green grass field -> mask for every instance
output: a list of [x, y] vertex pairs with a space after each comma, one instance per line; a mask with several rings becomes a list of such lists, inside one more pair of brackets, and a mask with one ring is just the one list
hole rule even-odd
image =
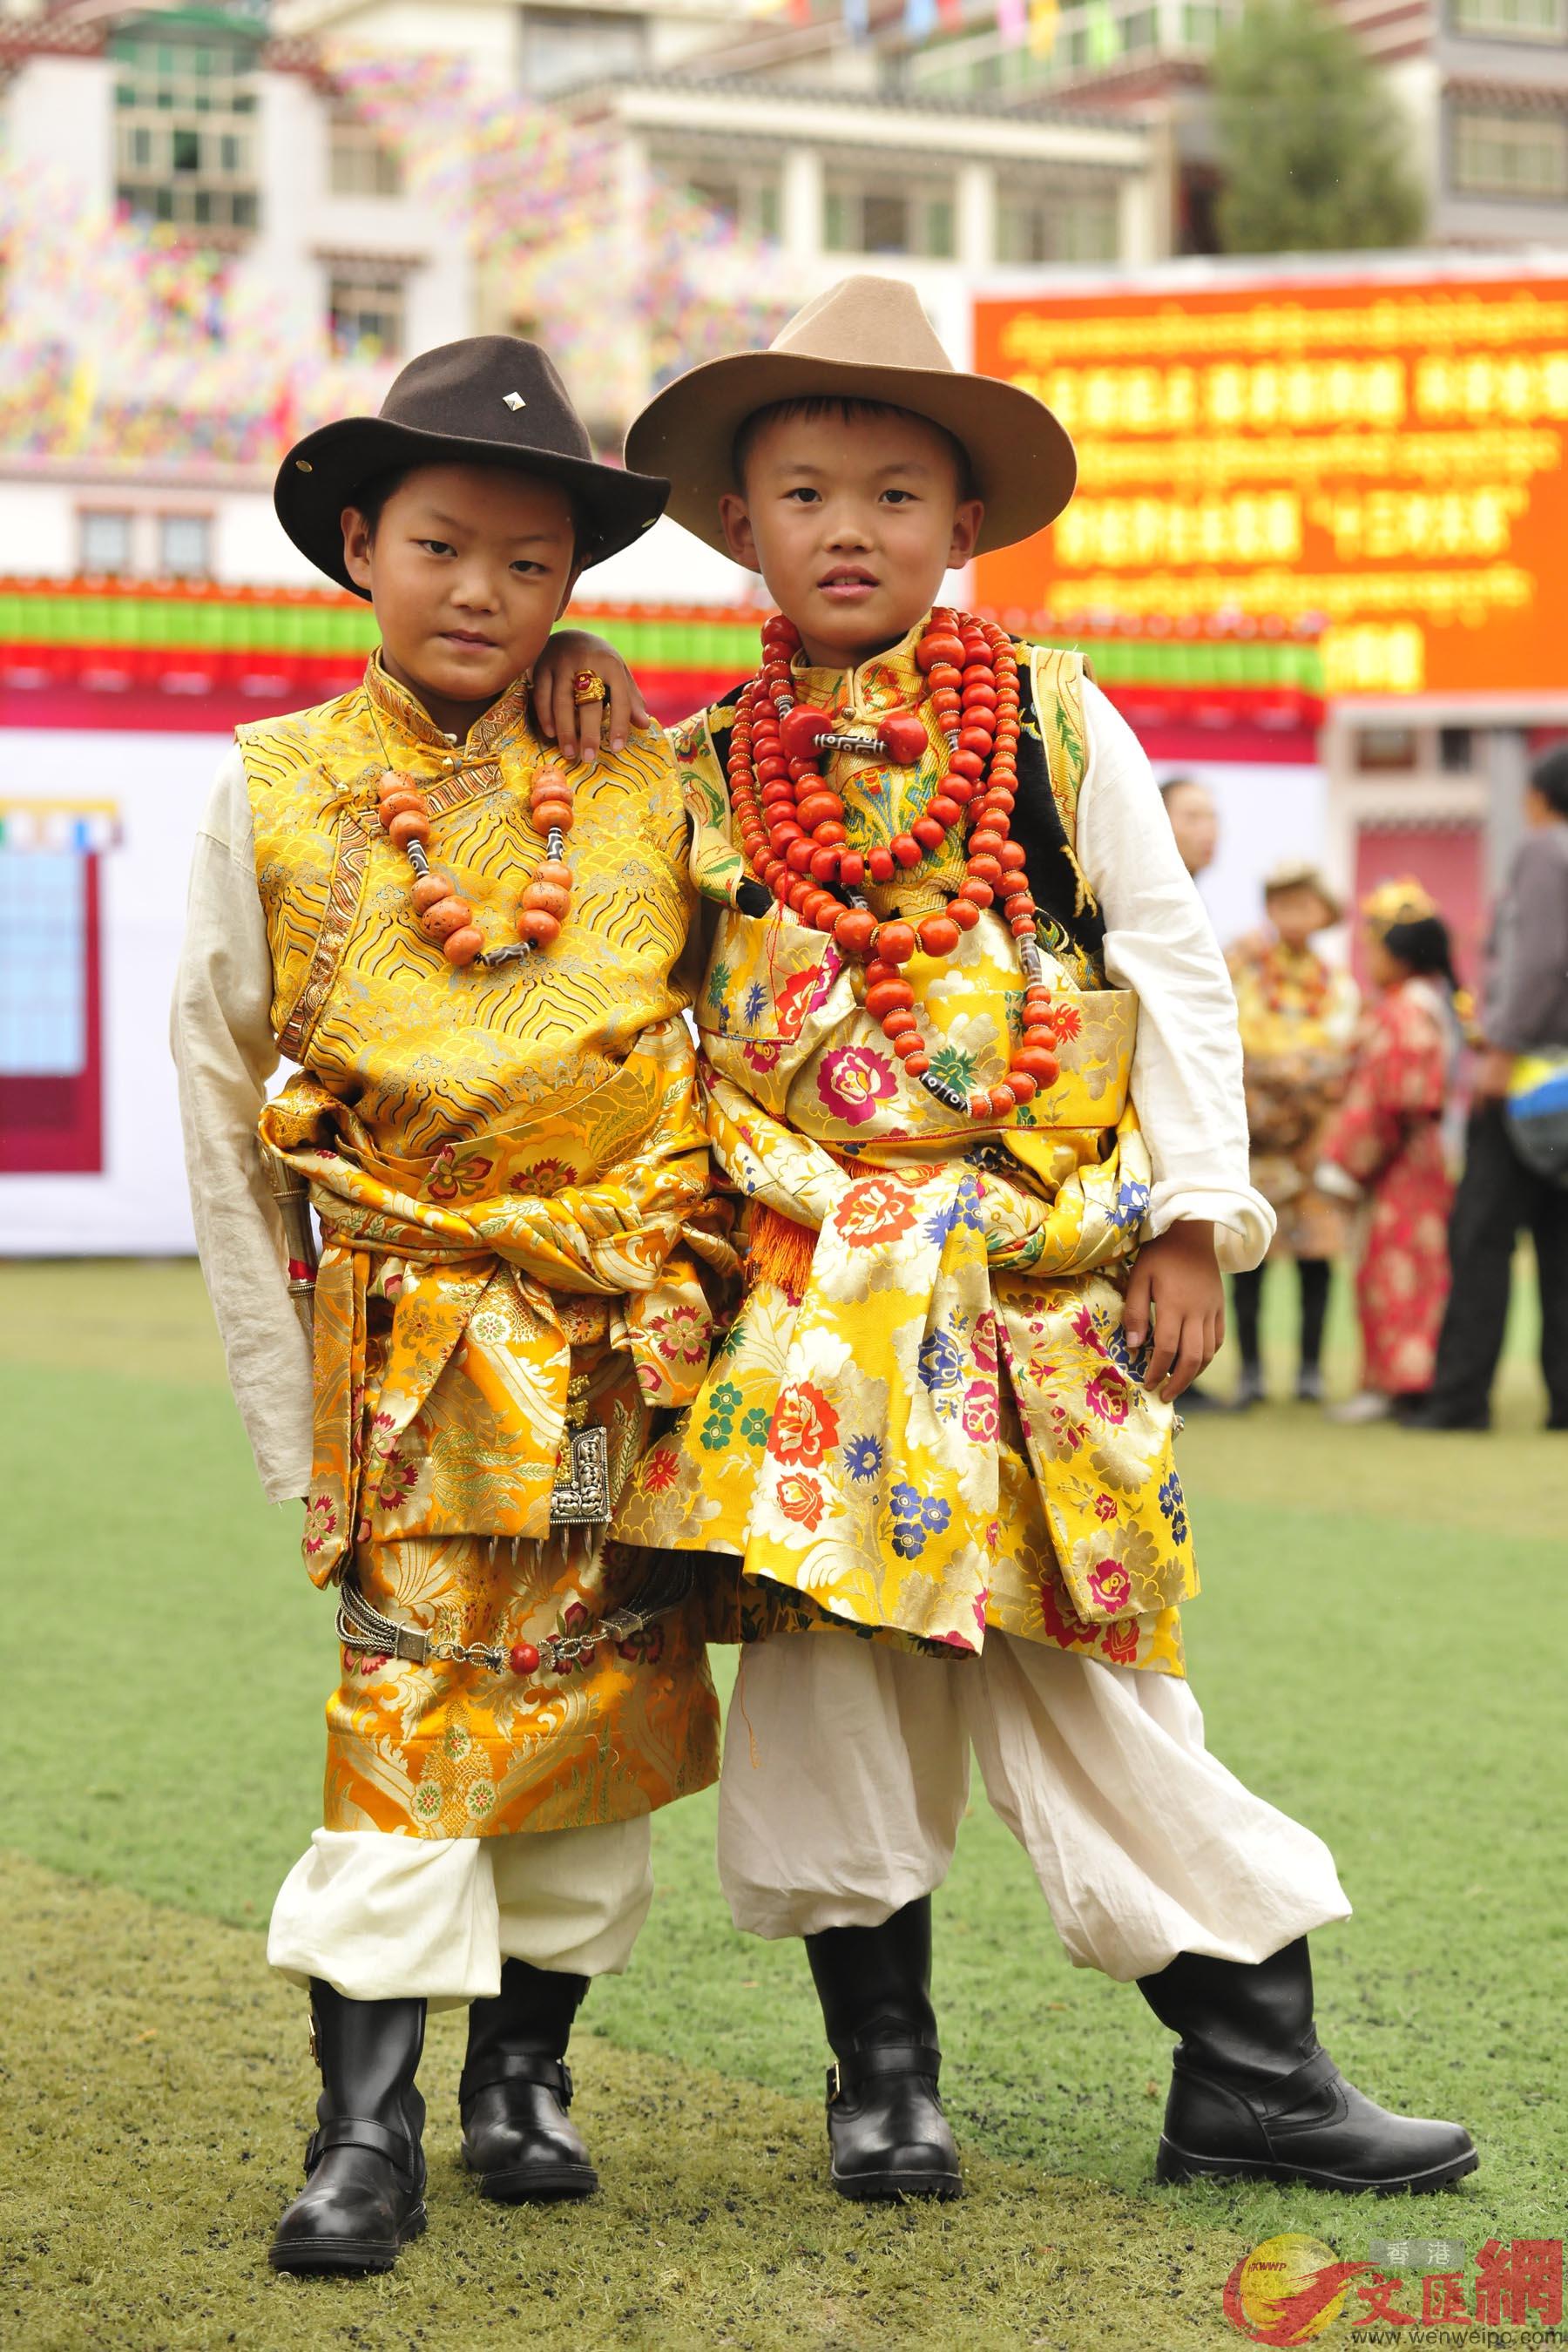
[[1438, 1438], [1333, 1427], [1295, 1405], [1193, 1420], [1182, 1442], [1206, 1583], [1187, 1618], [1192, 1670], [1215, 1750], [1250, 1783], [1331, 1840], [1358, 1917], [1316, 1939], [1321, 2031], [1343, 2065], [1375, 2097], [1470, 2122], [1483, 2168], [1454, 2193], [1413, 2206], [1256, 2188], [1156, 2190], [1151, 2178], [1169, 2044], [1134, 1992], [1066, 1966], [1023, 1858], [978, 1796], [937, 1915], [937, 1995], [970, 2195], [948, 2210], [858, 2210], [823, 2182], [822, 2040], [799, 1949], [737, 1937], [714, 1883], [710, 1796], [666, 1811], [657, 1824], [658, 1898], [630, 1974], [595, 1988], [574, 2057], [605, 2191], [587, 2209], [510, 2212], [482, 2206], [456, 2168], [460, 2019], [435, 2020], [427, 2064], [432, 2229], [387, 2281], [276, 2281], [262, 2259], [271, 2222], [294, 2187], [313, 2089], [300, 1997], [268, 1978], [260, 1935], [277, 1884], [318, 1821], [321, 1706], [334, 1665], [328, 1607], [297, 1566], [295, 1515], [260, 1503], [194, 1268], [82, 1265], [0, 1267], [0, 1388], [7, 1438], [0, 1887], [13, 1965], [0, 2043], [0, 2342], [23, 2347], [381, 2347], [736, 2346], [1176, 2347], [1237, 2345], [1220, 2294], [1237, 2257], [1264, 2237], [1301, 2229], [1356, 2260], [1377, 2235], [1561, 2236], [1563, 2226], [1561, 2022], [1568, 1979], [1560, 1820], [1568, 1442], [1545, 1436], [1521, 1320], [1494, 1435]]

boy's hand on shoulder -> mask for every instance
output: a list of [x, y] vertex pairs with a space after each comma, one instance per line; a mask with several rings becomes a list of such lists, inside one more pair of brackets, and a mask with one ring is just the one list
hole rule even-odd
[[1140, 1250], [1127, 1294], [1122, 1323], [1129, 1348], [1135, 1352], [1147, 1342], [1152, 1327], [1153, 1349], [1143, 1383], [1167, 1402], [1178, 1396], [1205, 1370], [1222, 1344], [1225, 1329], [1224, 1288], [1216, 1259], [1212, 1222], [1178, 1222]]
[[[629, 668], [612, 645], [590, 633], [568, 629], [553, 632], [533, 667], [530, 689], [538, 733], [554, 742], [566, 761], [592, 765], [601, 747], [616, 754], [625, 749], [629, 731], [650, 725], [649, 712]], [[607, 701], [578, 704], [574, 699], [574, 680], [584, 671], [596, 672], [607, 688]]]

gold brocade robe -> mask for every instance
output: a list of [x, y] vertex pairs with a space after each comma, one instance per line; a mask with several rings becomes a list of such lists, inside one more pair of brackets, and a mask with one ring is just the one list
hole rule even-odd
[[[708, 1126], [717, 1164], [741, 1198], [749, 1255], [743, 1306], [694, 1402], [639, 1466], [616, 1525], [637, 1543], [739, 1553], [764, 1626], [837, 1623], [973, 1652], [991, 1628], [1117, 1662], [1181, 1673], [1178, 1601], [1195, 1589], [1187, 1522], [1171, 1453], [1173, 1410], [1142, 1387], [1121, 1335], [1121, 1297], [1151, 1188], [1148, 1158], [1129, 1095], [1137, 1000], [1112, 988], [1068, 921], [1042, 920], [1039, 944], [1067, 1024], [1059, 1082], [997, 1125], [962, 1120], [908, 1076], [863, 1003], [863, 970], [784, 909], [755, 917], [723, 911], [698, 1009]], [[942, 962], [918, 955], [906, 970], [933, 1037], [932, 1069], [963, 1089], [1001, 1083], [1021, 1020], [1023, 982], [1010, 930], [993, 908]], [[924, 810], [946, 760], [912, 653], [919, 633], [847, 677], [797, 667], [797, 698], [871, 722], [897, 707], [923, 707], [932, 743], [916, 772], [839, 751], [831, 772], [855, 848], [884, 844]], [[1035, 786], [1051, 803], [1068, 918], [1089, 902], [1073, 855], [1085, 726], [1079, 657], [1024, 649]], [[731, 824], [720, 749], [733, 710], [720, 705], [679, 730], [673, 742], [691, 810], [711, 841]], [[912, 873], [868, 894], [879, 913], [928, 911], [946, 902], [964, 876], [963, 849], [951, 840]], [[731, 898], [745, 868], [734, 846], [707, 853], [704, 886]]]
[[1309, 947], [1295, 949], [1278, 940], [1240, 943], [1229, 955], [1243, 1049], [1253, 1182], [1277, 1213], [1272, 1257], [1331, 1258], [1345, 1255], [1351, 1239], [1347, 1206], [1313, 1181], [1326, 1134], [1346, 1087], [1359, 1015], [1359, 992], [1350, 973]]
[[[624, 1486], [657, 1410], [690, 1398], [708, 1360], [711, 1320], [702, 1276], [733, 1268], [727, 1209], [710, 1197], [682, 970], [693, 903], [681, 794], [663, 740], [652, 735], [574, 776], [574, 900], [558, 941], [522, 962], [456, 971], [416, 927], [407, 863], [376, 819], [378, 778], [390, 766], [427, 793], [431, 861], [471, 903], [489, 946], [513, 940], [520, 895], [544, 851], [529, 818], [531, 777], [546, 754], [528, 729], [525, 689], [514, 688], [457, 747], [374, 658], [362, 686], [320, 709], [240, 730], [274, 974], [273, 1029], [299, 1072], [262, 1115], [261, 1135], [308, 1179], [323, 1238], [315, 1297], [315, 1440], [303, 1549], [319, 1584], [351, 1574], [375, 1609], [441, 1641], [502, 1646], [585, 1628], [628, 1594], [649, 1564], [584, 1534], [551, 1536], [551, 1486], [570, 1407], [606, 1428], [613, 1493]], [[325, 1825], [447, 1836], [580, 1826], [641, 1813], [713, 1779], [717, 1712], [697, 1622], [680, 1611], [632, 1643], [530, 1677], [343, 1653], [343, 1680], [330, 1704]]]

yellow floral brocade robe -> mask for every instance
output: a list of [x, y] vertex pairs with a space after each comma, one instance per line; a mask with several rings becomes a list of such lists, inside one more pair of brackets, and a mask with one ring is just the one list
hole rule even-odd
[[[631, 1591], [650, 1563], [581, 1532], [551, 1534], [551, 1486], [568, 1417], [605, 1425], [616, 1494], [646, 1444], [653, 1412], [690, 1399], [708, 1360], [711, 1319], [702, 1276], [732, 1269], [728, 1209], [710, 1197], [682, 968], [692, 906], [684, 808], [665, 743], [651, 737], [574, 776], [574, 900], [559, 940], [524, 961], [457, 971], [416, 926], [408, 866], [376, 819], [377, 780], [390, 766], [427, 793], [431, 861], [471, 903], [489, 946], [514, 940], [518, 899], [543, 850], [528, 820], [530, 778], [543, 757], [515, 688], [456, 747], [373, 659], [363, 686], [316, 710], [240, 730], [273, 964], [275, 1034], [299, 1071], [262, 1115], [261, 1136], [308, 1180], [323, 1239], [315, 1297], [315, 1440], [304, 1555], [318, 1584], [351, 1575], [377, 1611], [445, 1642], [498, 1646], [583, 1630]], [[342, 1652], [343, 1679], [329, 1706], [325, 1825], [445, 1837], [583, 1825], [641, 1813], [714, 1778], [717, 1713], [697, 1622], [683, 1610], [629, 1643], [528, 1677]]]
[[[708, 1126], [717, 1165], [742, 1199], [747, 1256], [745, 1300], [695, 1402], [640, 1465], [616, 1522], [632, 1541], [738, 1553], [765, 1626], [845, 1624], [885, 1637], [974, 1652], [990, 1628], [1119, 1663], [1182, 1673], [1178, 1601], [1196, 1589], [1184, 1504], [1171, 1454], [1173, 1411], [1142, 1386], [1121, 1328], [1126, 1276], [1150, 1194], [1149, 1161], [1129, 1095], [1137, 1000], [1111, 987], [1068, 921], [1042, 919], [1039, 944], [1066, 1022], [1059, 1081], [998, 1125], [963, 1121], [908, 1076], [863, 1005], [864, 972], [784, 909], [751, 917], [723, 910], [698, 1010]], [[1000, 1084], [1021, 1019], [1023, 983], [1010, 931], [993, 908], [942, 962], [918, 955], [906, 970], [931, 1036], [933, 1069], [961, 1087]], [[1078, 657], [1023, 648], [1037, 790], [1053, 803], [1067, 917], [1089, 900], [1072, 851], [1086, 754]], [[923, 811], [944, 761], [930, 711], [931, 749], [917, 772], [838, 752], [831, 772], [856, 848], [884, 843]], [[919, 635], [847, 677], [798, 667], [797, 696], [866, 721], [924, 700], [911, 647]], [[721, 705], [679, 729], [673, 741], [690, 807], [710, 839], [731, 824], [720, 748], [733, 712]], [[963, 881], [963, 852], [950, 841], [912, 873], [868, 894], [879, 914], [931, 912]], [[734, 848], [709, 858], [704, 885], [731, 898], [744, 866]]]

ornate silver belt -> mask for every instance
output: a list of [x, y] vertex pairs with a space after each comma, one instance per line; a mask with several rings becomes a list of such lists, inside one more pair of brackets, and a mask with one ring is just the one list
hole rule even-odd
[[387, 1617], [367, 1601], [348, 1571], [341, 1583], [336, 1632], [342, 1645], [349, 1651], [397, 1657], [414, 1664], [449, 1663], [525, 1679], [540, 1672], [562, 1672], [590, 1660], [600, 1643], [622, 1644], [647, 1629], [686, 1601], [696, 1579], [695, 1556], [665, 1554], [646, 1591], [635, 1601], [622, 1606], [577, 1633], [550, 1635], [538, 1644], [521, 1640], [506, 1646], [443, 1640]]

